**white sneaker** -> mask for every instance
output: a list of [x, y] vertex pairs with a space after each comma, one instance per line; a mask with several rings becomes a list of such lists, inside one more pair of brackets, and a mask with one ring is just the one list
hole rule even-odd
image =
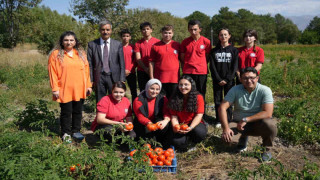
[[72, 143], [72, 140], [70, 135], [66, 133], [65, 133], [62, 138], [63, 142], [70, 143]]

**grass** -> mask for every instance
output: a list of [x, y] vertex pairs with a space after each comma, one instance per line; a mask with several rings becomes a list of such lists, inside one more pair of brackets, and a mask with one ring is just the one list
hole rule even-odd
[[[249, 157], [236, 156], [231, 153], [231, 147], [226, 147], [220, 140], [221, 131], [209, 126], [210, 135], [204, 142], [199, 145], [196, 152], [178, 154], [178, 166], [179, 170], [176, 175], [162, 174], [154, 174], [149, 171], [145, 173], [138, 173], [134, 170], [144, 163], [127, 162], [125, 157], [126, 153], [119, 153], [115, 145], [110, 146], [106, 144], [95, 146], [88, 145], [87, 143], [67, 145], [62, 143], [58, 136], [57, 115], [58, 103], [51, 101], [51, 97], [47, 69], [47, 56], [34, 52], [34, 45], [22, 45], [11, 51], [0, 49], [0, 155], [0, 179], [96, 179], [103, 176], [109, 179], [193, 179], [209, 178], [256, 179], [273, 179], [275, 174], [278, 179], [289, 179], [293, 177], [314, 179], [319, 176], [319, 164], [306, 160], [301, 168], [293, 169], [281, 159], [270, 164], [257, 164], [252, 157], [257, 153], [256, 149], [251, 150]], [[320, 81], [319, 77], [320, 73], [320, 45], [311, 46], [291, 45], [267, 45], [261, 47], [265, 50], [266, 61], [262, 69], [261, 75], [262, 83], [272, 88], [276, 101], [274, 115], [278, 120], [279, 137], [292, 145], [315, 145], [320, 142], [320, 110], [319, 99]], [[213, 105], [212, 76], [208, 75], [206, 101], [208, 105]], [[94, 112], [94, 98], [87, 102], [86, 112]], [[124, 138], [125, 141], [130, 141], [137, 149], [143, 142], [137, 143]], [[70, 167], [75, 165], [76, 171], [70, 173]], [[214, 112], [209, 107], [208, 114], [214, 116]], [[218, 174], [228, 172], [225, 177]]]

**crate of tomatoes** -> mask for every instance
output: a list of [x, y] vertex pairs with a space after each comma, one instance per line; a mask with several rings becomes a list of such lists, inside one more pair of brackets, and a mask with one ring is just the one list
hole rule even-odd
[[[145, 155], [146, 153], [148, 159], [145, 160], [149, 162], [148, 164], [151, 166], [152, 166], [154, 172], [165, 172], [176, 173], [177, 169], [177, 159], [175, 154], [174, 147], [172, 146], [169, 148], [165, 150], [160, 147], [156, 147], [153, 149], [150, 144], [146, 144], [143, 146], [146, 146], [148, 150], [146, 150]], [[134, 155], [136, 152], [136, 150], [132, 150], [130, 153], [130, 159], [133, 159]], [[139, 170], [139, 172], [143, 172], [145, 170]]]

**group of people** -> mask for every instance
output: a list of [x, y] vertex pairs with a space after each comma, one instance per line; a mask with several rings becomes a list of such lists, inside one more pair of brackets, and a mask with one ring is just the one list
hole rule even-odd
[[[191, 19], [188, 23], [188, 30], [191, 35], [180, 43], [173, 40], [174, 30], [173, 25], [167, 25], [161, 28], [162, 39], [160, 40], [152, 36], [153, 26], [148, 22], [141, 23], [140, 28], [143, 38], [135, 43], [135, 45], [130, 44], [131, 34], [128, 29], [124, 29], [120, 32], [121, 42], [110, 38], [112, 33], [112, 23], [106, 20], [99, 23], [100, 38], [88, 43], [87, 53], [82, 49], [76, 36], [73, 32], [68, 31], [62, 34], [57, 45], [50, 54], [48, 66], [53, 99], [60, 103], [61, 111], [60, 118], [62, 140], [71, 142], [71, 137], [82, 137], [80, 133], [83, 101], [94, 89], [97, 105], [97, 115], [91, 126], [92, 131], [104, 129], [106, 139], [111, 140], [111, 131], [114, 125], [119, 125], [116, 133], [124, 133], [133, 138], [154, 138], [164, 146], [174, 145], [178, 150], [185, 151], [193, 145], [204, 140], [207, 134], [207, 126], [204, 120], [205, 108], [205, 99], [208, 69], [208, 62], [212, 78], [217, 128], [221, 122], [223, 130], [222, 139], [229, 143], [234, 135], [234, 131], [230, 129], [228, 124], [234, 121], [238, 122], [237, 130], [242, 133], [236, 150], [243, 151], [247, 148], [248, 136], [262, 136], [264, 147], [272, 147], [272, 140], [276, 135], [276, 127], [272, 119], [273, 105], [272, 91], [260, 83], [259, 73], [264, 61], [264, 51], [255, 44], [258, 38], [256, 30], [246, 30], [243, 35], [245, 46], [238, 49], [233, 46], [231, 40], [231, 32], [225, 28], [220, 29], [218, 36], [219, 41], [213, 49], [210, 40], [200, 35], [202, 29], [200, 21]], [[132, 101], [125, 97], [126, 89], [126, 80], [131, 92]], [[272, 154], [266, 149], [264, 156], [270, 159]], [[149, 126], [157, 124], [157, 130], [153, 130]], [[189, 125], [186, 129], [180, 128], [181, 124]], [[125, 129], [126, 125], [133, 125], [133, 129]], [[137, 81], [141, 93], [137, 94]], [[183, 73], [180, 78], [180, 67]], [[235, 109], [232, 114], [232, 105]]]

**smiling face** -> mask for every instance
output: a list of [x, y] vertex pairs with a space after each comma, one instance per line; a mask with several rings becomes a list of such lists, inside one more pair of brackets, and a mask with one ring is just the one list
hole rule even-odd
[[148, 93], [149, 97], [153, 98], [157, 97], [157, 96], [160, 92], [160, 86], [157, 84], [153, 84], [153, 86], [152, 84], [148, 90]]
[[202, 29], [198, 26], [200, 25], [195, 24], [197, 25], [189, 25], [188, 30], [190, 34], [194, 39], [200, 37], [200, 33]]
[[120, 102], [125, 95], [125, 90], [121, 88], [115, 87], [112, 91], [112, 96], [116, 101]]
[[221, 44], [225, 44], [228, 43], [231, 36], [228, 31], [223, 29], [223, 31], [222, 29], [219, 33], [219, 39], [221, 43]]
[[179, 86], [178, 84], [180, 92], [184, 95], [186, 95], [191, 91], [192, 87], [192, 85], [190, 81], [186, 79], [181, 79], [179, 82]]
[[168, 31], [163, 31], [162, 34], [162, 41], [166, 43], [170, 42], [172, 40], [173, 34], [174, 34], [172, 30], [166, 30]]
[[63, 39], [63, 43], [62, 44], [64, 48], [64, 50], [69, 51], [73, 49], [76, 44], [76, 42], [74, 36], [70, 35], [69, 36], [65, 36]]
[[248, 72], [241, 75], [241, 82], [245, 88], [246, 89], [250, 92], [254, 90], [256, 87], [259, 77], [255, 73], [251, 72]]
[[255, 36], [254, 36], [250, 34], [246, 34], [244, 37], [244, 41], [247, 47], [248, 46], [253, 46], [256, 40]]
[[109, 39], [112, 33], [112, 28], [110, 24], [107, 24], [100, 27], [100, 34], [102, 39], [105, 40]]

